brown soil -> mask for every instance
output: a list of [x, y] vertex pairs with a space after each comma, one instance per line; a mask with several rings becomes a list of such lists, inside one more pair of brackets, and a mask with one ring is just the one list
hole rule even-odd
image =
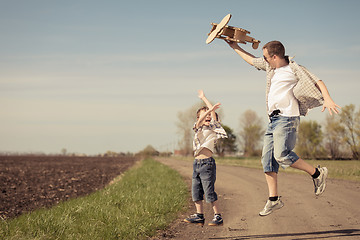
[[[219, 202], [224, 220], [224, 226], [212, 227], [205, 225], [203, 227], [186, 223], [182, 221], [187, 215], [194, 213], [195, 209], [192, 203], [189, 207], [189, 211], [183, 214], [167, 229], [159, 233], [154, 239], [274, 239], [278, 240], [289, 239], [360, 239], [360, 182], [345, 181], [328, 178], [326, 191], [320, 196], [315, 197], [311, 177], [304, 174], [291, 174], [280, 172], [278, 178], [278, 187], [284, 203], [284, 207], [265, 217], [261, 217], [257, 214], [264, 206], [267, 199], [267, 186], [264, 175], [261, 170], [230, 166], [223, 166], [217, 165], [217, 174], [216, 190], [219, 196]], [[164, 158], [159, 161], [175, 169], [181, 173], [189, 184], [189, 192], [192, 172], [192, 162]], [[205, 204], [205, 212], [206, 224], [212, 219], [213, 213], [210, 204]]]
[[114, 157], [110, 158], [102, 157], [77, 157], [55, 156], [0, 156], [0, 218], [6, 219], [15, 217], [38, 208], [49, 207], [66, 200], [88, 194], [102, 188], [118, 175], [122, 173], [135, 163], [136, 159], [129, 157]]

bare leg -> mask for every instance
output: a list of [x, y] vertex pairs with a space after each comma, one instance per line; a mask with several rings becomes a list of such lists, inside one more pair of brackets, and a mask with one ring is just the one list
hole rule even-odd
[[195, 204], [196, 209], [197, 213], [202, 214], [203, 214], [203, 201], [196, 201]]
[[269, 193], [269, 197], [263, 210], [259, 212], [260, 217], [261, 216], [266, 216], [270, 214], [275, 210], [282, 208], [284, 204], [280, 199], [279, 194], [278, 196], [277, 181], [277, 173], [275, 172], [266, 172], [265, 175], [268, 186]]
[[305, 171], [306, 172], [311, 175], [313, 175], [315, 173], [316, 169], [312, 166], [303, 160], [302, 159], [298, 159], [296, 162], [291, 165], [291, 167], [301, 170]]
[[278, 196], [277, 181], [277, 173], [275, 172], [267, 172], [266, 171], [265, 176], [267, 182], [269, 193], [269, 197], [271, 197]]
[[212, 205], [212, 209], [213, 207], [214, 214], [220, 214], [218, 203], [219, 202], [215, 201], [211, 203]]

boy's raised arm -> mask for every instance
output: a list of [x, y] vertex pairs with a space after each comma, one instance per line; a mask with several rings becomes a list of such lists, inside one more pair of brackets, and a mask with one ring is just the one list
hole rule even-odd
[[[203, 91], [204, 90], [198, 90], [198, 96], [202, 101], [203, 99], [203, 101], [210, 110], [213, 106], [210, 102], [206, 97]], [[212, 111], [211, 113], [212, 119], [216, 120], [216, 116], [215, 111]]]
[[196, 126], [194, 127], [198, 128], [205, 119], [207, 115], [213, 112], [220, 107], [221, 104], [219, 103], [217, 103], [210, 108], [205, 113], [200, 116], [196, 123]]

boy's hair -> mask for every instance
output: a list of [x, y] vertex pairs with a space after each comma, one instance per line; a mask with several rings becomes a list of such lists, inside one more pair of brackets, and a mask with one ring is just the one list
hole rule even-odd
[[285, 56], [285, 48], [281, 42], [279, 41], [271, 41], [267, 43], [263, 46], [263, 49], [267, 49], [268, 52], [270, 56], [271, 57], [275, 55], [276, 55], [281, 58], [284, 58]]
[[206, 106], [204, 106], [198, 109], [196, 115], [197, 113], [197, 118], [199, 118], [199, 115], [201, 111], [207, 111], [210, 109]]
[[216, 121], [219, 122], [220, 122], [219, 116], [218, 113], [215, 112], [216, 117]]

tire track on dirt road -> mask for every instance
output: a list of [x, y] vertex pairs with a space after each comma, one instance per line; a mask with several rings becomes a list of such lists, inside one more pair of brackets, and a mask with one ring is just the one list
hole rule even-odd
[[[281, 209], [265, 217], [261, 217], [257, 214], [264, 207], [268, 193], [264, 175], [262, 170], [239, 167], [217, 165], [217, 173], [216, 190], [219, 196], [219, 202], [224, 220], [224, 226], [212, 227], [205, 225], [201, 227], [182, 222], [183, 218], [189, 214], [194, 213], [195, 209], [192, 204], [189, 211], [177, 220], [164, 232], [153, 239], [320, 239], [360, 239], [360, 183], [342, 180], [328, 179], [326, 191], [317, 198], [313, 192], [313, 184], [310, 176], [300, 174], [279, 173], [279, 191], [285, 206]], [[186, 180], [189, 184], [189, 192], [192, 173], [192, 162], [169, 158], [160, 158], [159, 161], [178, 171]], [[206, 225], [213, 216], [210, 204], [205, 204], [205, 211]]]

